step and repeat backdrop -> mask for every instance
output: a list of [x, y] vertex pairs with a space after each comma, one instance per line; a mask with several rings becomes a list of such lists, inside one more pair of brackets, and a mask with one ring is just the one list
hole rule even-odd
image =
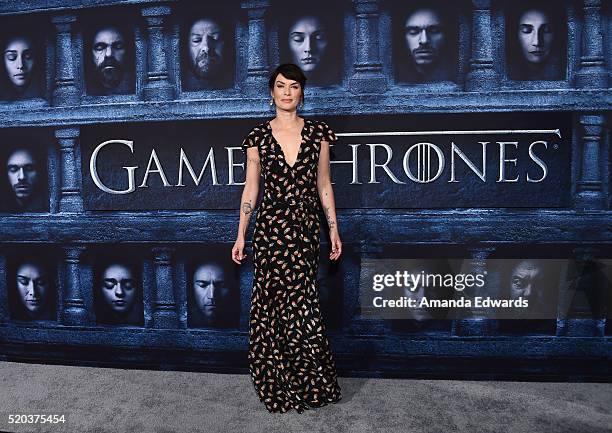
[[0, 3], [0, 128], [0, 359], [245, 370], [252, 278], [251, 221], [247, 243], [248, 260], [239, 267], [230, 258], [236, 236], [246, 163], [240, 144], [251, 128], [275, 116], [266, 82], [271, 71], [281, 62], [294, 62], [308, 74], [304, 106], [298, 115], [326, 121], [339, 137], [331, 148], [331, 167], [343, 253], [340, 261], [331, 263], [324, 214], [317, 284], [326, 327], [341, 370], [434, 374], [442, 363], [450, 373], [559, 372], [569, 374], [610, 374], [612, 351], [612, 228], [610, 133], [612, 38], [612, 5], [601, 0], [530, 1], [472, 0], [438, 2], [365, 0], [290, 3], [271, 0], [211, 1], [32, 0]]

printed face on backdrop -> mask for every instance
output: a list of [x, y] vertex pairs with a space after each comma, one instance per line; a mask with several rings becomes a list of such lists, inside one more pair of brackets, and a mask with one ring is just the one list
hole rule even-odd
[[98, 31], [94, 36], [92, 46], [92, 56], [96, 73], [96, 78], [100, 85], [107, 89], [112, 89], [118, 86], [121, 82], [124, 76], [126, 67], [126, 43], [125, 38], [120, 30], [114, 27], [107, 27]]
[[543, 268], [535, 261], [529, 260], [525, 260], [519, 262], [512, 270], [510, 278], [510, 295], [512, 299], [517, 299], [521, 297], [529, 300], [529, 308], [536, 308], [542, 305], [545, 287], [544, 286], [545, 282]]
[[224, 48], [225, 44], [222, 27], [214, 20], [206, 18], [202, 18], [194, 22], [189, 30], [188, 41], [191, 68], [197, 77], [202, 78], [212, 78], [218, 76], [222, 69], [225, 56]]
[[102, 298], [110, 310], [119, 315], [125, 315], [129, 313], [135, 303], [136, 293], [138, 289], [135, 278], [130, 268], [122, 264], [116, 263], [108, 266], [102, 274], [101, 290]]
[[292, 62], [299, 66], [305, 73], [313, 72], [319, 70], [321, 67], [322, 60], [325, 56], [329, 43], [327, 32], [321, 19], [314, 16], [304, 16], [295, 21], [288, 31], [288, 45], [292, 60]]
[[198, 266], [195, 270], [193, 277], [193, 294], [196, 305], [206, 321], [213, 323], [221, 318], [222, 314], [227, 310], [230, 296], [230, 290], [227, 284], [226, 277], [223, 269], [220, 265], [213, 263], [206, 263]]
[[435, 68], [439, 63], [442, 51], [446, 42], [446, 38], [443, 21], [440, 13], [433, 9], [425, 8], [416, 10], [407, 16], [405, 23], [405, 38], [406, 46], [417, 70], [423, 73]]
[[28, 87], [32, 79], [32, 72], [35, 65], [34, 53], [32, 41], [26, 37], [16, 37], [9, 40], [4, 48], [4, 63], [8, 80], [16, 90], [21, 91]]
[[44, 268], [35, 262], [24, 262], [17, 268], [16, 275], [18, 297], [22, 305], [31, 317], [35, 317], [39, 316], [45, 311], [51, 287], [51, 281]]
[[522, 13], [519, 18], [518, 23], [517, 35], [521, 53], [526, 61], [533, 64], [542, 64], [546, 62], [550, 56], [553, 47], [554, 39], [554, 30], [551, 18], [547, 12], [537, 9], [530, 9]]
[[39, 171], [37, 167], [37, 162], [30, 150], [24, 148], [20, 148], [13, 151], [9, 156], [7, 160], [7, 171], [8, 179], [11, 190], [14, 194], [16, 199], [19, 204], [24, 205], [30, 200], [36, 191], [39, 178]]
[[[431, 286], [427, 287], [423, 284], [419, 284], [414, 290], [409, 290], [413, 288], [413, 287], [404, 286], [403, 295], [410, 299], [414, 299], [417, 306], [413, 308], [409, 308], [407, 311], [407, 318], [419, 321], [435, 319], [434, 310], [426, 307], [419, 307], [421, 300], [425, 297], [432, 299], [434, 298], [438, 298], [437, 293], [437, 288]], [[417, 275], [424, 271], [425, 274], [434, 273], [433, 271], [424, 266], [417, 266], [410, 269], [406, 272]]]

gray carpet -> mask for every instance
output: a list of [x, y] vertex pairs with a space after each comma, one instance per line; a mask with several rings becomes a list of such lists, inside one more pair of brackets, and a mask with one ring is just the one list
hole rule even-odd
[[[134, 432], [168, 433], [173, 432], [280, 432], [455, 432], [612, 432], [612, 383], [554, 383], [340, 378], [344, 399], [337, 404], [311, 410], [304, 413], [269, 414], [257, 398], [248, 375], [241, 375], [131, 370], [0, 362], [0, 431], [17, 432], [69, 432], [73, 433]], [[32, 426], [8, 424], [8, 414], [35, 414], [65, 414], [66, 424]]]

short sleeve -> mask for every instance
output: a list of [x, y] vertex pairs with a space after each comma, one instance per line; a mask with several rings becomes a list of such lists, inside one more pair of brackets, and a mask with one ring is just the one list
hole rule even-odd
[[247, 148], [259, 146], [258, 145], [260, 138], [259, 128], [255, 126], [248, 134], [243, 141], [241, 147], [244, 153], [247, 154]]
[[320, 120], [318, 127], [319, 129], [318, 133], [323, 135], [321, 136], [320, 134], [322, 140], [327, 141], [331, 143], [337, 140], [337, 138], [335, 134], [331, 128], [324, 122]]

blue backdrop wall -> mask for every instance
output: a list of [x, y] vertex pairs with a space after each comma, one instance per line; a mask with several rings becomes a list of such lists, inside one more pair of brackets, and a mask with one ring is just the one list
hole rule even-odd
[[[319, 283], [329, 337], [341, 372], [404, 375], [433, 374], [470, 375], [559, 374], [575, 376], [611, 375], [612, 317], [608, 292], [594, 310], [587, 286], [582, 304], [566, 309], [560, 292], [557, 319], [520, 327], [485, 318], [446, 320], [433, 326], [396, 327], [392, 321], [366, 319], [360, 315], [359, 284], [362, 260], [382, 257], [466, 259], [474, 269], [482, 269], [490, 258], [524, 259], [553, 258], [583, 263], [612, 258], [612, 234], [610, 132], [612, 38], [612, 6], [601, 0], [558, 1], [553, 16], [555, 41], [545, 69], [521, 65], [520, 48], [515, 47], [516, 16], [538, 3], [480, 0], [435, 3], [444, 21], [445, 43], [438, 68], [421, 74], [406, 45], [405, 18], [416, 2], [372, 0], [335, 1], [292, 12], [273, 0], [226, 1], [222, 10], [209, 2], [129, 0], [35, 1], [1, 2], [3, 56], [0, 110], [3, 203], [0, 216], [0, 358], [9, 359], [237, 371], [245, 372], [252, 263], [235, 266], [229, 259], [238, 224], [238, 207], [244, 179], [244, 158], [239, 145], [252, 126], [274, 116], [267, 88], [268, 73], [280, 62], [293, 60], [289, 26], [300, 14], [318, 16], [326, 29], [326, 52], [319, 44], [318, 71], [310, 71], [302, 116], [325, 120], [340, 137], [334, 146], [332, 169], [344, 255], [338, 264], [329, 263], [324, 229]], [[452, 183], [448, 164], [437, 179], [407, 176], [401, 164], [408, 148], [420, 142], [434, 143], [449, 159], [451, 140], [473, 161], [480, 159], [482, 140], [494, 143], [486, 163], [490, 177], [482, 183], [466, 165], [457, 163], [457, 183]], [[104, 308], [99, 289], [108, 262], [123, 261], [139, 291], [132, 314], [120, 321]], [[222, 321], [216, 322], [195, 307], [194, 276], [202, 264], [211, 262], [224, 277], [229, 307]], [[190, 64], [191, 25], [196, 17], [214, 17], [223, 45], [210, 74]], [[17, 272], [24, 263], [37, 261], [47, 276], [49, 295], [44, 316], [20, 312]], [[26, 204], [5, 179], [16, 144], [26, 146], [36, 164], [38, 183]], [[98, 30], [112, 27], [123, 43], [113, 48], [124, 53], [119, 70], [95, 68]], [[499, 183], [499, 141], [521, 141], [514, 154], [517, 182]], [[535, 149], [549, 169], [545, 181], [527, 182], [543, 173], [527, 152], [527, 145], [539, 139], [551, 145]], [[8, 57], [12, 48], [27, 65], [13, 75], [16, 60]], [[98, 150], [98, 161], [91, 165], [96, 148], [109, 139], [115, 141]], [[181, 151], [193, 166], [194, 174], [188, 173]], [[507, 131], [540, 131], [508, 137]], [[134, 175], [134, 191], [115, 193], [130, 188], [130, 173]], [[388, 159], [390, 172], [377, 168]], [[387, 133], [421, 131], [413, 136]]]

